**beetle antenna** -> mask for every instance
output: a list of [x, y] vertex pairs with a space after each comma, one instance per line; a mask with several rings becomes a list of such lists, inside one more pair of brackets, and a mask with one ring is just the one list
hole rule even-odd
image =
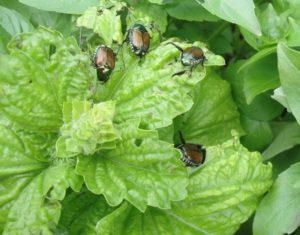
[[175, 47], [180, 51], [183, 52], [183, 49], [175, 44], [176, 43], [170, 42], [166, 43], [169, 44], [171, 44]]
[[181, 131], [178, 131], [181, 143], [184, 144], [185, 144], [185, 140], [184, 139]]

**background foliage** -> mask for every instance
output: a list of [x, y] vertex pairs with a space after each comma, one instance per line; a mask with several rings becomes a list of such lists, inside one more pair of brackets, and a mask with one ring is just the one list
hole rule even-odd
[[[218, 0], [214, 1], [202, 0], [181, 1], [177, 0], [110, 0], [71, 0], [65, 1], [27, 0], [0, 0], [0, 214], [0, 231], [4, 234], [239, 234], [272, 235], [299, 232], [300, 170], [299, 166], [300, 122], [300, 4], [298, 0]], [[117, 52], [116, 67], [107, 83], [98, 82], [90, 58], [98, 44], [107, 44]], [[121, 46], [129, 27], [135, 22], [144, 23], [151, 36], [150, 50], [140, 62], [125, 44]], [[180, 160], [180, 153], [174, 146], [179, 145], [178, 131], [182, 132], [187, 142], [204, 145], [207, 150], [207, 160], [200, 168], [186, 168]], [[189, 77], [187, 72], [175, 77], [171, 74], [187, 69], [173, 59], [179, 57], [179, 51], [167, 42], [174, 42], [183, 48], [193, 45], [202, 48], [207, 59], [203, 66], [198, 66]]]

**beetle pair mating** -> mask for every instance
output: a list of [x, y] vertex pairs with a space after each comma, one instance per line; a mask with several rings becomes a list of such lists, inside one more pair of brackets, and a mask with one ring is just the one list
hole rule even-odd
[[[105, 45], [101, 45], [97, 47], [93, 57], [93, 64], [97, 71], [97, 75], [99, 80], [104, 82], [108, 80], [109, 76], [115, 67], [116, 55], [111, 48]], [[127, 42], [129, 44], [130, 48], [134, 54], [141, 58], [146, 54], [149, 48], [150, 44], [150, 36], [148, 32], [144, 26], [140, 24], [135, 24], [131, 26], [123, 43]]]
[[181, 132], [179, 132], [179, 133], [181, 144], [176, 147], [181, 151], [182, 157], [181, 155], [181, 159], [185, 164], [185, 166], [197, 167], [204, 163], [206, 156], [206, 150], [200, 145], [199, 144], [185, 143], [185, 141], [183, 137]]
[[[99, 45], [96, 49], [93, 59], [93, 64], [97, 71], [97, 76], [100, 81], [107, 81], [109, 77], [115, 66], [116, 55], [111, 48], [105, 45]], [[141, 58], [146, 54], [150, 46], [150, 36], [146, 28], [142, 25], [137, 23], [132, 25], [128, 31], [125, 39], [123, 43], [127, 42], [129, 44], [130, 48], [134, 54]], [[180, 57], [181, 64], [185, 66], [190, 66], [190, 74], [195, 67], [199, 64], [203, 65], [206, 58], [201, 48], [193, 46], [183, 49], [178, 46], [172, 42], [167, 43], [171, 44], [177, 48], [181, 52]], [[173, 76], [182, 74], [182, 72], [179, 72], [172, 75]]]

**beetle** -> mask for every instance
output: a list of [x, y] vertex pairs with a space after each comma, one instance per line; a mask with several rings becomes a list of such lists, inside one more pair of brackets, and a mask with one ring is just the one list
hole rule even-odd
[[[199, 64], [201, 64], [203, 66], [205, 60], [207, 60], [202, 49], [198, 47], [194, 46], [189, 47], [185, 49], [183, 49], [174, 43], [172, 42], [167, 43], [170, 44], [174, 46], [181, 52], [180, 55], [180, 60], [182, 65], [185, 66], [190, 66], [190, 73], [192, 72], [193, 68], [194, 68]], [[177, 73], [173, 74], [173, 76], [175, 75], [182, 74], [182, 72]]]
[[105, 45], [100, 45], [96, 48], [92, 61], [93, 65], [97, 70], [97, 76], [100, 81], [104, 81], [104, 82], [108, 80], [109, 76], [113, 70], [115, 66], [116, 56], [115, 54], [111, 48]]
[[141, 58], [142, 57], [146, 54], [150, 46], [150, 36], [146, 28], [142, 24], [134, 23], [130, 28], [127, 33], [127, 35], [124, 41], [125, 42], [126, 42], [129, 44], [130, 48], [134, 54]]
[[181, 144], [176, 147], [181, 151], [182, 157], [181, 155], [181, 159], [185, 164], [185, 166], [197, 167], [203, 164], [205, 160], [206, 156], [206, 152], [205, 148], [202, 147], [202, 145], [189, 143], [186, 143], [183, 137], [181, 132], [179, 132], [179, 133]]

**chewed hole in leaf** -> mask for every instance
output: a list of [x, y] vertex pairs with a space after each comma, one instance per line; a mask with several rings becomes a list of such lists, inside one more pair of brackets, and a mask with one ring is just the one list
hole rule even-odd
[[56, 46], [54, 44], [50, 44], [49, 47], [49, 61], [51, 57], [51, 56], [56, 53]]
[[137, 147], [141, 146], [141, 145], [143, 141], [142, 139], [136, 139], [135, 142], [134, 142]]

